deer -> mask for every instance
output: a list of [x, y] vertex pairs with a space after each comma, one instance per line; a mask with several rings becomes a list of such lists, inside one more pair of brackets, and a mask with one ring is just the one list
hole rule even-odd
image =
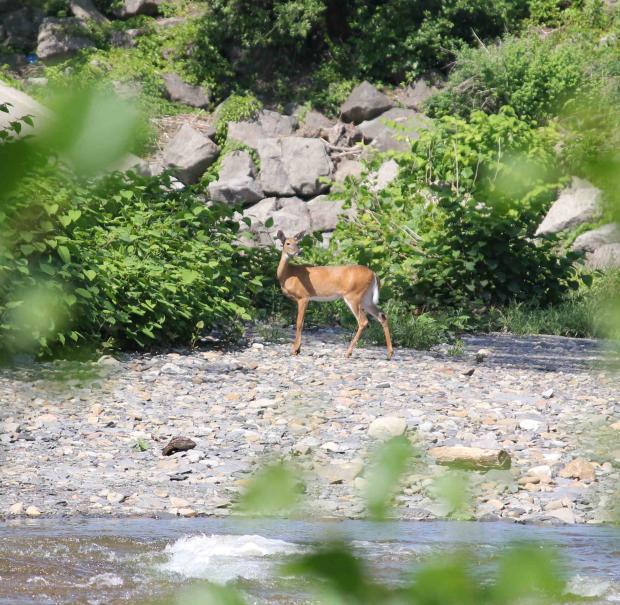
[[358, 328], [345, 354], [345, 358], [349, 358], [368, 324], [367, 313], [376, 319], [382, 326], [386, 342], [388, 360], [392, 358], [393, 350], [387, 315], [378, 307], [380, 282], [377, 276], [369, 267], [359, 265], [322, 266], [296, 265], [289, 261], [301, 254], [300, 242], [305, 235], [303, 231], [292, 237], [286, 237], [280, 229], [275, 237], [282, 243], [282, 253], [277, 269], [277, 277], [284, 295], [297, 303], [297, 313], [295, 337], [291, 350], [291, 355], [298, 355], [301, 349], [302, 332], [306, 310], [310, 301], [322, 302], [343, 299], [357, 320]]

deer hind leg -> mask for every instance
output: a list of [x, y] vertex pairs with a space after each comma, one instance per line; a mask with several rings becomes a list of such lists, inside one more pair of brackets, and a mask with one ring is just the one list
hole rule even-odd
[[309, 301], [310, 300], [305, 298], [298, 300], [298, 310], [296, 324], [296, 331], [294, 343], [293, 342], [291, 353], [293, 355], [299, 354], [301, 347], [301, 343], [302, 333], [305, 315]]
[[[387, 317], [374, 301], [374, 293], [372, 289], [369, 289], [366, 294], [363, 301], [363, 310], [370, 314], [373, 317], [380, 323], [383, 329], [386, 342], [387, 354], [387, 359], [390, 360], [393, 354], [393, 350], [388, 319]], [[376, 300], [378, 300], [378, 285], [377, 288], [377, 296]]]
[[345, 354], [347, 358], [351, 356], [352, 352], [360, 338], [364, 329], [368, 326], [368, 321], [363, 309], [359, 301], [354, 301], [345, 298], [345, 301], [357, 319], [358, 324], [358, 328]]

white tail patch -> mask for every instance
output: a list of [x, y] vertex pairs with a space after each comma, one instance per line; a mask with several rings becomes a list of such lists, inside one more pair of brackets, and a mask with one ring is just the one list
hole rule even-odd
[[376, 276], [377, 275], [373, 276], [372, 295], [373, 304], [378, 305], [379, 301], [379, 288], [378, 281]]

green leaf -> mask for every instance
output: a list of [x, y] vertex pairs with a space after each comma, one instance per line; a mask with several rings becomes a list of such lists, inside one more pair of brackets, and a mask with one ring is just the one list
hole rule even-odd
[[67, 264], [71, 263], [71, 255], [68, 248], [65, 246], [58, 246], [58, 254], [65, 264]]

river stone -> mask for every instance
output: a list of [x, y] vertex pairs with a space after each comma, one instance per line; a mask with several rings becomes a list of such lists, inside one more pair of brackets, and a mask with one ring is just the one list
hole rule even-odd
[[33, 517], [37, 517], [41, 515], [41, 512], [36, 506], [32, 505], [26, 508], [25, 513], [28, 516]]
[[296, 135], [306, 137], [319, 137], [323, 131], [331, 128], [335, 122], [316, 110], [312, 109], [303, 114], [302, 113], [299, 129]]
[[218, 180], [209, 184], [208, 188], [211, 199], [222, 202], [250, 204], [260, 200], [265, 196], [256, 177], [256, 170], [251, 156], [245, 151], [233, 151], [224, 157], [221, 164]]
[[21, 515], [24, 509], [24, 506], [22, 502], [17, 502], [9, 507], [8, 512], [11, 515]]
[[383, 162], [377, 171], [373, 172], [368, 175], [369, 189], [374, 192], [377, 193], [385, 189], [397, 178], [399, 171], [399, 165], [394, 159], [390, 159]]
[[295, 137], [266, 138], [259, 142], [258, 149], [261, 167], [260, 179], [263, 190], [267, 195], [285, 196], [300, 195], [306, 197], [313, 197], [325, 191], [329, 187], [322, 179], [331, 179], [332, 169], [332, 164], [322, 140], [318, 139]]
[[185, 122], [165, 147], [162, 154], [162, 159], [164, 166], [171, 168], [182, 182], [188, 184], [196, 182], [205, 171], [215, 160], [219, 152], [217, 145], [207, 137]]
[[362, 460], [353, 460], [348, 462], [335, 462], [324, 465], [317, 468], [317, 474], [321, 477], [325, 479], [331, 484], [349, 483], [355, 480], [355, 478], [359, 476], [363, 470], [364, 466]]
[[609, 243], [601, 246], [586, 258], [586, 265], [591, 268], [596, 269], [611, 269], [620, 268], [620, 243]]
[[558, 473], [560, 477], [567, 478], [574, 478], [589, 482], [595, 481], [595, 468], [592, 463], [583, 458], [579, 457], [566, 464]]
[[610, 223], [583, 233], [576, 238], [571, 248], [576, 251], [593, 252], [602, 246], [607, 244], [620, 243], [620, 226], [615, 223]]
[[172, 101], [179, 102], [197, 108], [207, 108], [211, 102], [208, 94], [202, 87], [191, 85], [183, 81], [181, 77], [175, 73], [163, 74], [163, 79], [167, 98]]
[[76, 18], [67, 18], [63, 19], [51, 18], [46, 18], [39, 29], [36, 53], [41, 60], [58, 59], [62, 59], [72, 55], [84, 49], [94, 47], [95, 45], [88, 32], [84, 27], [82, 21]]
[[587, 181], [574, 176], [570, 186], [562, 191], [537, 229], [535, 235], [542, 236], [553, 234], [573, 228], [585, 223], [594, 221], [600, 213], [602, 191]]
[[373, 118], [390, 109], [394, 104], [392, 100], [384, 94], [378, 91], [373, 85], [366, 81], [364, 81], [353, 89], [349, 96], [340, 109], [342, 120], [346, 122], [350, 122], [359, 123]]
[[177, 436], [172, 438], [166, 446], [162, 450], [162, 454], [165, 456], [170, 456], [178, 452], [191, 450], [196, 447], [196, 443], [193, 440], [183, 436]]
[[394, 437], [400, 436], [404, 434], [407, 428], [407, 423], [405, 419], [401, 417], [391, 416], [385, 416], [375, 419], [370, 425], [368, 431], [369, 436], [379, 439], [384, 440]]

